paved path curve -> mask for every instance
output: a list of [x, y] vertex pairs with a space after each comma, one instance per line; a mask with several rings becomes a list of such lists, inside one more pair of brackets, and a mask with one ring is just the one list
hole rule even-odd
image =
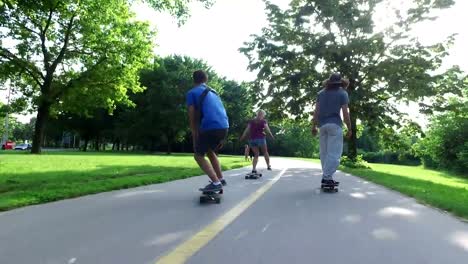
[[341, 184], [340, 192], [333, 194], [319, 192], [320, 169], [315, 164], [295, 160], [273, 159], [274, 170], [270, 172], [263, 169], [264, 177], [259, 180], [244, 180], [243, 175], [249, 170], [245, 168], [226, 172], [228, 184], [221, 204], [199, 205], [197, 188], [207, 183], [206, 175], [168, 183], [99, 194], [0, 213], [0, 264], [42, 263], [47, 264], [107, 264], [149, 264], [162, 263], [166, 257], [178, 257], [185, 253], [186, 263], [266, 263], [270, 264], [281, 263], [373, 263], [438, 263], [468, 264], [468, 225], [440, 211], [420, 205], [412, 199], [350, 175], [340, 173], [337, 177]]

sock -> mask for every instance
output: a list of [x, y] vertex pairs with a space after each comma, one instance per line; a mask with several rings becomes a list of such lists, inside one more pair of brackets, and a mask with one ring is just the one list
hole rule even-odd
[[221, 184], [221, 182], [219, 181], [215, 182], [213, 182], [213, 186], [214, 184], [216, 186]]

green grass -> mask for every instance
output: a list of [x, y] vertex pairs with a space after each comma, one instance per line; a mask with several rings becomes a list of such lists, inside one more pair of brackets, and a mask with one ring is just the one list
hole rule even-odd
[[[51, 152], [40, 155], [33, 155], [25, 153], [9, 151], [2, 151], [0, 155], [0, 211], [28, 205], [37, 204], [89, 194], [150, 184], [159, 183], [201, 175], [201, 171], [193, 159], [192, 155], [187, 154], [167, 155], [153, 155], [113, 153]], [[221, 156], [223, 171], [248, 165], [242, 157], [230, 156]]]
[[466, 219], [468, 219], [468, 178], [446, 172], [425, 169], [421, 167], [381, 164], [370, 164], [371, 169], [360, 169], [342, 168], [342, 170], [365, 179], [382, 185], [407, 195], [416, 199], [421, 202], [444, 210]]
[[[390, 189], [395, 190], [408, 196], [413, 197], [421, 203], [436, 207], [442, 209], [462, 218], [468, 219], [468, 177], [447, 172], [426, 169], [421, 166], [408, 166], [384, 164], [370, 164], [371, 169], [357, 169], [341, 167], [340, 170], [384, 186]], [[308, 160], [316, 163], [320, 160]]]

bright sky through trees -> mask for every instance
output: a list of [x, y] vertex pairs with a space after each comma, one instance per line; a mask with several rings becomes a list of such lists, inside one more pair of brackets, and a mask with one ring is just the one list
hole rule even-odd
[[[183, 26], [178, 26], [176, 19], [167, 14], [160, 14], [143, 5], [136, 5], [133, 9], [139, 19], [149, 21], [157, 30], [155, 53], [162, 56], [175, 54], [188, 56], [205, 60], [213, 67], [215, 71], [231, 79], [239, 81], [249, 81], [254, 79], [256, 75], [247, 70], [248, 61], [246, 57], [237, 50], [248, 40], [251, 34], [259, 33], [261, 29], [267, 22], [264, 9], [263, 0], [218, 0], [210, 9], [206, 9], [200, 4], [195, 3], [190, 6], [191, 16]], [[439, 18], [435, 21], [424, 23], [416, 28], [414, 33], [424, 44], [428, 44], [441, 41], [452, 33], [458, 33], [454, 45], [450, 51], [450, 56], [445, 60], [446, 66], [460, 65], [463, 70], [468, 72], [468, 32], [464, 27], [468, 22], [468, 16], [464, 13], [468, 8], [468, 0], [456, 0], [456, 4], [452, 8], [438, 12]], [[421, 119], [415, 106], [400, 106], [406, 111], [411, 112], [420, 123]], [[377, 20], [382, 26], [389, 22], [387, 10], [383, 10]], [[282, 7], [286, 7], [291, 0], [272, 0]], [[393, 0], [392, 4], [396, 7], [404, 7], [406, 1]], [[6, 102], [6, 91], [0, 91], [1, 101]], [[32, 115], [18, 117], [23, 122], [27, 122]]]

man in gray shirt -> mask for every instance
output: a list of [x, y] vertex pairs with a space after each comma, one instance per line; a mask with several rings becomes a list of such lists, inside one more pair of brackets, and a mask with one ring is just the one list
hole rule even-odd
[[323, 174], [322, 184], [333, 185], [338, 185], [338, 182], [333, 180], [333, 175], [336, 171], [339, 165], [343, 149], [343, 137], [342, 122], [340, 111], [342, 111], [344, 119], [348, 129], [346, 137], [351, 137], [351, 125], [348, 107], [349, 100], [347, 92], [345, 90], [348, 84], [347, 80], [342, 79], [340, 73], [333, 73], [325, 83], [325, 88], [318, 93], [316, 108], [314, 112], [312, 131], [313, 135], [317, 135], [317, 125], [320, 129], [319, 137], [320, 141], [320, 157]]

